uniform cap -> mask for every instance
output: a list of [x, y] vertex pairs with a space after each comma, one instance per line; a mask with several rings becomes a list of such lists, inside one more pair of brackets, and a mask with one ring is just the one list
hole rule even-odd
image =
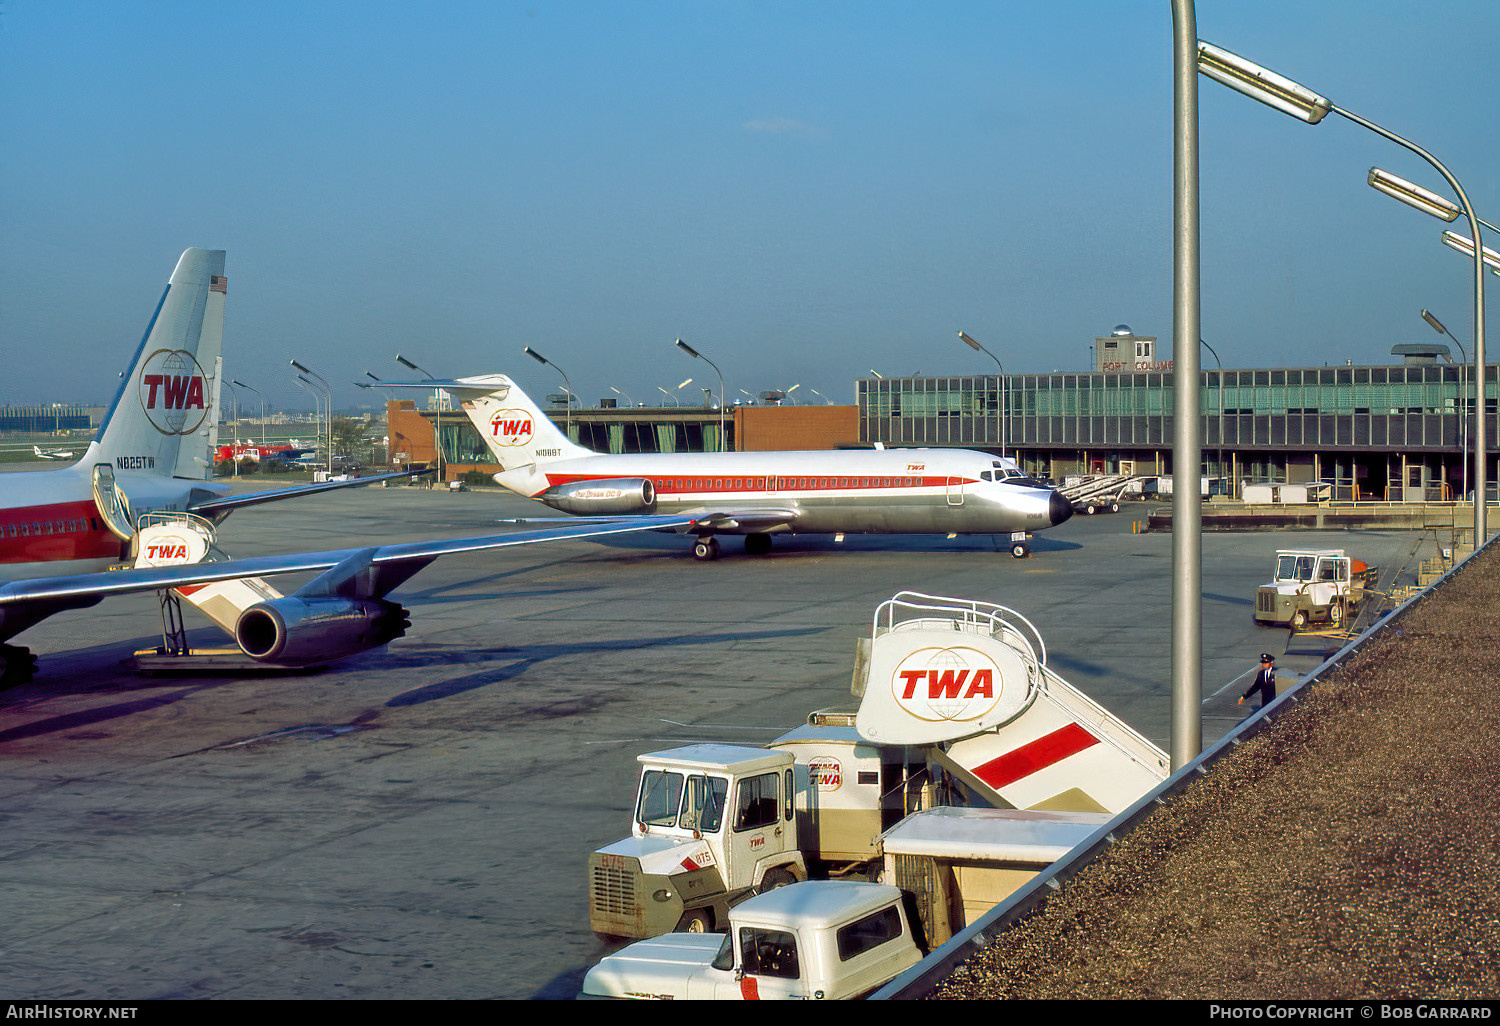
[[1260, 661], [1264, 663], [1270, 662], [1274, 662], [1274, 659], [1272, 655], [1268, 653], [1262, 653], [1260, 657]]

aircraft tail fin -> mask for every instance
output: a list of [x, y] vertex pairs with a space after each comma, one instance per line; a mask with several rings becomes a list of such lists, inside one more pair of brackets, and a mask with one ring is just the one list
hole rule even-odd
[[169, 477], [205, 480], [212, 476], [211, 443], [217, 417], [216, 403], [227, 279], [224, 275], [225, 251], [194, 249], [183, 252], [95, 438], [93, 463], [110, 463], [116, 470], [151, 471]]
[[379, 387], [443, 389], [460, 401], [462, 408], [504, 471], [593, 455], [592, 451], [571, 441], [565, 434], [512, 379], [500, 373], [442, 381], [410, 382], [382, 382]]

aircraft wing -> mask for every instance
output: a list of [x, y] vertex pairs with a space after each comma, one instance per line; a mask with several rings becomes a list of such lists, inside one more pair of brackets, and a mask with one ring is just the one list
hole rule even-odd
[[800, 517], [802, 511], [791, 507], [705, 508], [685, 512], [693, 521], [686, 530], [690, 533], [696, 529], [756, 532], [762, 532], [790, 526]]
[[436, 470], [429, 469], [421, 471], [392, 473], [343, 481], [332, 481], [281, 489], [276, 489], [208, 500], [188, 506], [188, 512], [205, 517], [220, 517], [238, 508], [343, 488], [367, 485], [380, 482], [405, 479], [423, 474], [433, 474]]
[[[687, 535], [699, 530], [762, 532], [790, 526], [802, 515], [799, 510], [789, 507], [761, 507], [740, 509], [699, 507], [682, 513], [661, 526]], [[553, 517], [511, 518], [496, 521], [505, 524], [543, 524], [587, 522], [597, 524], [625, 522], [640, 518], [627, 515]]]
[[9, 582], [0, 586], [0, 641], [59, 611], [91, 606], [108, 596], [205, 584], [228, 580], [322, 571], [322, 576], [302, 590], [321, 595], [334, 594], [367, 598], [383, 596], [438, 557], [494, 549], [682, 527], [690, 522], [689, 517], [643, 516], [605, 524], [579, 524], [542, 530], [298, 554], [254, 557], [188, 565], [132, 568], [115, 571]]

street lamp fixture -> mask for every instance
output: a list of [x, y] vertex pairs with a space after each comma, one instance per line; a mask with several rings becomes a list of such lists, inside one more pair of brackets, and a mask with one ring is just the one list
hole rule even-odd
[[245, 388], [257, 394], [260, 398], [261, 415], [260, 418], [262, 441], [264, 441], [264, 435], [266, 427], [265, 408], [265, 399], [263, 394], [259, 390], [236, 379], [232, 381], [232, 385]]
[[1301, 85], [1219, 47], [1198, 40], [1198, 71], [1205, 76], [1310, 124], [1316, 124], [1334, 108], [1327, 99]]
[[524, 346], [522, 352], [544, 365], [549, 366], [558, 371], [563, 380], [566, 393], [568, 398], [565, 411], [565, 432], [571, 439], [571, 411], [574, 394], [569, 380], [566, 374], [562, 369], [529, 346]]
[[[437, 463], [437, 476], [439, 483], [445, 482], [445, 460], [441, 432], [441, 415], [445, 406], [442, 389], [434, 389], [435, 420], [434, 424], [435, 444], [435, 452]], [[429, 381], [438, 380], [423, 368], [399, 354], [394, 357], [398, 363], [410, 369], [415, 370], [427, 377]]]
[[726, 451], [725, 412], [725, 389], [723, 375], [717, 365], [679, 338], [673, 344], [693, 358], [702, 359], [714, 369], [719, 379], [719, 404], [720, 420], [719, 447], [720, 451]]
[[323, 376], [295, 360], [290, 360], [291, 367], [303, 373], [317, 379], [317, 386], [308, 378], [299, 375], [299, 380], [304, 382], [311, 388], [321, 387], [326, 403], [326, 466], [331, 476], [332, 466], [332, 399], [331, 386]]
[[[1485, 416], [1484, 259], [1480, 222], [1460, 182], [1438, 159], [1416, 144], [1364, 118], [1340, 108], [1322, 96], [1228, 51], [1198, 40], [1198, 72], [1237, 91], [1309, 123], [1316, 123], [1331, 111], [1419, 155], [1440, 173], [1458, 198], [1458, 205], [1471, 226], [1474, 267], [1474, 377], [1477, 393], [1474, 421], [1474, 547], [1484, 544], [1487, 534], [1487, 428]], [[1458, 216], [1444, 199], [1376, 168], [1368, 176], [1371, 185], [1408, 204], [1450, 222]]]
[[958, 338], [971, 348], [988, 356], [995, 361], [1000, 373], [998, 383], [1000, 395], [999, 438], [1001, 458], [1005, 458], [1006, 446], [1006, 422], [1008, 418], [1008, 410], [1006, 377], [1003, 365], [997, 357], [961, 329], [958, 333]]
[[1450, 223], [1463, 213], [1459, 206], [1431, 191], [1376, 167], [1371, 167], [1367, 176], [1367, 183], [1379, 191], [1421, 211]]
[[[1475, 250], [1473, 240], [1450, 231], [1444, 231], [1441, 238], [1445, 244], [1471, 258], [1474, 256]], [[1493, 273], [1500, 274], [1500, 253], [1488, 247], [1482, 247], [1483, 261], [1491, 269]]]
[[1468, 389], [1465, 377], [1465, 370], [1468, 360], [1466, 351], [1457, 338], [1451, 334], [1441, 322], [1427, 310], [1423, 308], [1421, 316], [1436, 332], [1449, 338], [1459, 349], [1463, 361], [1458, 365], [1460, 373], [1459, 388], [1459, 418], [1462, 472], [1461, 495], [1468, 495], [1468, 473], [1469, 457], [1467, 435], [1468, 412], [1466, 408], [1469, 404]]

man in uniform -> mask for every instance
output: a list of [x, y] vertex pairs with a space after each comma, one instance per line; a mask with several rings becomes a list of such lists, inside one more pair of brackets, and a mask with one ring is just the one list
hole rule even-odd
[[1263, 708], [1275, 698], [1275, 672], [1273, 655], [1263, 652], [1260, 657], [1260, 665], [1253, 682], [1236, 704], [1243, 704], [1247, 697], [1259, 690], [1259, 703], [1257, 710]]

